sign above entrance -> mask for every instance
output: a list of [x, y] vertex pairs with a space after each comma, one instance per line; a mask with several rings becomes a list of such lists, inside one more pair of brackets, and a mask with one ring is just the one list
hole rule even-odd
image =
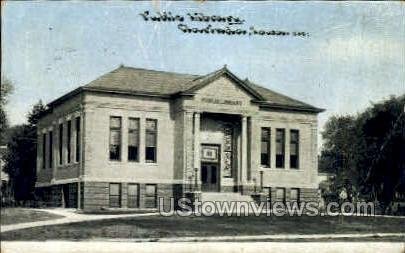
[[236, 100], [223, 99], [211, 98], [202, 98], [201, 101], [205, 103], [216, 104], [232, 105], [236, 105], [240, 106], [242, 105], [242, 101]]
[[218, 162], [219, 154], [218, 146], [208, 146], [203, 145], [201, 151], [201, 159], [202, 161], [211, 162]]

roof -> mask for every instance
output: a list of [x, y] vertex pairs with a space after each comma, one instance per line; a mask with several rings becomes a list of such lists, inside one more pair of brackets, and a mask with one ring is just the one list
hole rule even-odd
[[318, 108], [298, 100], [292, 98], [282, 94], [263, 87], [246, 80], [252, 88], [256, 90], [257, 92], [261, 94], [265, 101], [261, 103], [265, 106], [278, 106], [283, 107], [281, 106], [296, 107], [306, 108], [308, 109], [320, 112], [324, 111], [324, 109]]
[[206, 75], [194, 75], [152, 70], [122, 66], [120, 67], [69, 93], [54, 101], [49, 104], [50, 107], [63, 101], [68, 97], [75, 95], [83, 90], [105, 92], [123, 93], [137, 95], [144, 95], [168, 97], [183, 95], [192, 95], [198, 90], [222, 75], [226, 75], [238, 83], [244, 89], [254, 97], [254, 101], [263, 107], [269, 107], [277, 109], [283, 109], [305, 111], [318, 113], [323, 110], [263, 87], [246, 80], [241, 80], [225, 67]]
[[84, 86], [85, 87], [108, 89], [137, 92], [154, 93], [164, 95], [168, 95], [176, 93], [182, 90], [184, 85], [189, 82], [199, 78], [201, 76], [195, 75], [183, 74], [136, 68], [120, 66], [120, 67], [100, 77]]

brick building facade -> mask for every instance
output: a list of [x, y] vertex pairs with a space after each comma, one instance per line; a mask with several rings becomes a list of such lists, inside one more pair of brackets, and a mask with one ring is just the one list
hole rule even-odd
[[259, 86], [247, 80], [241, 80], [225, 67], [207, 75], [202, 76], [181, 74], [125, 67], [121, 67], [55, 100], [48, 105], [49, 109], [38, 123], [37, 183], [36, 188], [37, 195], [51, 205], [82, 208], [86, 210], [105, 208], [156, 208], [158, 197], [180, 197], [189, 192], [233, 192], [237, 194], [248, 195], [258, 191], [269, 196], [271, 200], [306, 200], [316, 198], [318, 186], [317, 169], [317, 114], [322, 110]]

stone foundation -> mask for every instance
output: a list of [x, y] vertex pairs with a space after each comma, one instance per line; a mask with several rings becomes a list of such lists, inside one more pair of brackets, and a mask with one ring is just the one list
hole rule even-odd
[[[272, 204], [281, 201], [277, 199], [276, 190], [277, 192], [277, 187], [272, 187], [271, 189], [271, 193], [268, 193], [268, 189], [266, 192], [266, 188], [260, 189], [259, 187], [256, 192], [250, 190], [252, 189], [248, 188], [245, 188], [244, 194], [248, 194], [252, 196], [253, 199], [257, 202], [261, 202], [265, 201], [266, 202], [270, 201]], [[299, 188], [300, 190], [299, 202], [308, 202], [312, 201], [315, 202], [319, 202], [318, 190], [317, 189], [309, 188]], [[291, 188], [284, 188], [285, 190], [285, 201], [288, 202], [294, 201], [291, 198]]]
[[[156, 193], [155, 198], [146, 195], [146, 185], [148, 184], [138, 183], [139, 188], [138, 203], [138, 209], [147, 209], [151, 208], [154, 209], [158, 208], [160, 198], [164, 199], [163, 205], [166, 211], [171, 205], [170, 198], [174, 198], [175, 204], [178, 199], [182, 197], [183, 193], [183, 186], [179, 184], [156, 184]], [[84, 182], [83, 185], [84, 192], [83, 193], [83, 202], [82, 206], [85, 211], [91, 210], [110, 209], [110, 201], [109, 188], [110, 182]], [[121, 187], [120, 208], [130, 208], [128, 205], [128, 182], [120, 183]], [[137, 183], [130, 182], [130, 184], [135, 184]]]
[[[110, 207], [110, 196], [109, 192], [110, 182], [80, 182], [80, 208], [86, 211], [97, 211], [105, 209], [114, 209], [121, 208], [126, 209], [130, 208], [128, 201], [128, 184], [137, 184], [139, 188], [138, 202], [135, 208], [144, 209], [154, 209], [158, 208], [160, 198], [163, 198], [163, 202], [164, 210], [169, 210], [171, 203], [171, 198], [173, 198], [175, 208], [177, 208], [177, 200], [183, 197], [187, 197], [187, 185], [185, 190], [183, 184], [156, 184], [156, 193], [155, 198], [146, 195], [146, 184], [142, 183], [124, 182], [120, 183], [120, 199], [119, 201], [120, 207]], [[78, 187], [78, 183], [70, 183], [72, 184], [56, 185], [45, 187], [37, 188], [36, 192], [40, 205], [52, 207], [62, 207], [77, 208], [78, 200], [78, 195], [77, 191]], [[253, 185], [240, 187], [221, 187], [221, 192], [231, 192], [238, 190], [243, 195], [251, 195], [255, 202], [266, 202], [270, 200], [271, 203], [277, 202], [276, 187], [272, 187], [270, 194], [266, 188], [261, 189], [257, 186], [256, 193]], [[299, 202], [319, 201], [317, 189], [307, 188], [300, 188]], [[290, 194], [291, 188], [285, 188], [285, 201], [288, 202], [292, 201]]]

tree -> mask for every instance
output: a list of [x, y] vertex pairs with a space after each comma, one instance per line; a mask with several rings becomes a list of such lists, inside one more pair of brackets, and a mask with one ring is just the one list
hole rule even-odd
[[28, 124], [19, 125], [11, 128], [9, 140], [7, 142], [8, 149], [5, 158], [5, 166], [4, 168], [5, 172], [9, 174], [14, 193], [15, 200], [29, 200], [33, 198], [33, 194], [36, 178], [37, 132], [37, 124], [39, 116], [45, 111], [45, 107], [40, 100], [33, 108], [28, 115]]
[[405, 165], [404, 161], [405, 139], [404, 133], [405, 125], [405, 116], [403, 111], [405, 103], [405, 95], [398, 97], [393, 97], [383, 102], [375, 104], [363, 112], [355, 116], [335, 116], [329, 119], [322, 134], [324, 140], [324, 144], [319, 163], [319, 170], [336, 173], [336, 177], [332, 187], [336, 191], [345, 186], [348, 193], [359, 194], [368, 199], [378, 200], [384, 210], [389, 205], [392, 200], [395, 191], [404, 191], [405, 186]]
[[3, 79], [2, 77], [1, 81], [0, 98], [0, 143], [3, 143], [5, 140], [5, 133], [8, 127], [8, 122], [6, 113], [4, 108], [8, 101], [8, 98], [10, 94], [11, 94], [13, 90], [13, 86], [11, 81], [5, 78]]
[[354, 146], [353, 141], [356, 137], [355, 118], [351, 116], [332, 116], [325, 125], [325, 130], [322, 134], [323, 139], [325, 140], [319, 163], [319, 170], [325, 172], [329, 172], [335, 174], [332, 189], [335, 193], [334, 195], [338, 197], [338, 191], [344, 188], [349, 191], [349, 196], [356, 181], [353, 175], [353, 158], [352, 160]]
[[397, 98], [393, 97], [382, 103], [375, 105], [360, 116], [359, 120], [364, 136], [363, 140], [366, 150], [364, 155], [357, 157], [356, 163], [358, 168], [364, 169], [363, 192], [369, 193], [380, 202], [382, 208], [384, 209], [389, 205], [393, 198], [395, 192], [404, 192], [405, 178], [405, 115], [404, 111], [405, 99], [405, 95]]

